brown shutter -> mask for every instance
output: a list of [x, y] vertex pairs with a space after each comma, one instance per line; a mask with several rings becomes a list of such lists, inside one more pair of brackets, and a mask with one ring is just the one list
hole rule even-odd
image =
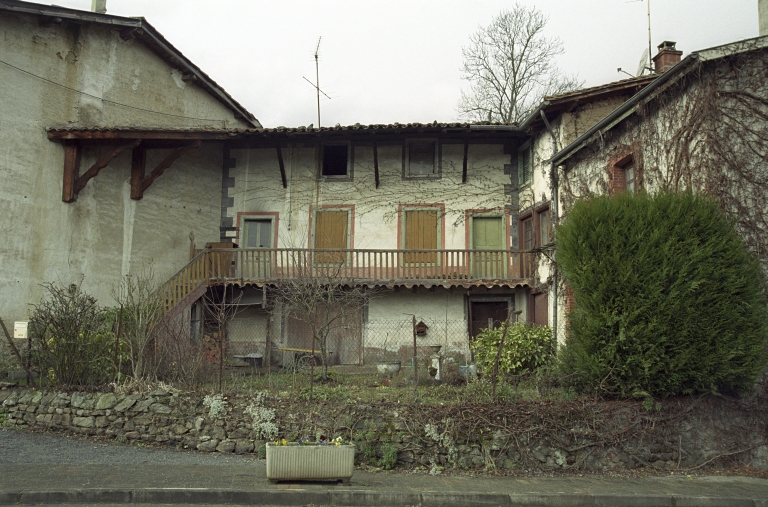
[[[316, 214], [315, 237], [315, 249], [347, 249], [347, 241], [348, 211], [318, 211]], [[345, 257], [343, 252], [324, 252], [317, 254], [316, 260], [320, 263], [342, 263]]]
[[[417, 211], [405, 211], [405, 249], [409, 250], [430, 249], [438, 249], [437, 236], [437, 227], [438, 223], [436, 210], [421, 210]], [[406, 254], [405, 259], [405, 263], [436, 263], [436, 255], [428, 253], [416, 253], [414, 254]]]

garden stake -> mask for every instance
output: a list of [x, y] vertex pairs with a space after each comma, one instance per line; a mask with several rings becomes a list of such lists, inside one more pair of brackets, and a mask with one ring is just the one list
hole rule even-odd
[[508, 315], [504, 325], [504, 329], [501, 338], [498, 348], [494, 364], [492, 379], [492, 399], [495, 400], [496, 398], [496, 392], [498, 369], [500, 358], [501, 353], [513, 311], [511, 307], [508, 312]]

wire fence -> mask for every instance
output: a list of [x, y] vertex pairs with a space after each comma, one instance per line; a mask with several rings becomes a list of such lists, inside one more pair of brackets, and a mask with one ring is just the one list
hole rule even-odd
[[[229, 324], [227, 336], [227, 354], [231, 358], [254, 362], [248, 358], [257, 358], [258, 364], [272, 364], [287, 365], [309, 354], [314, 350], [316, 357], [320, 357], [320, 345], [313, 337], [311, 326], [301, 319], [278, 316], [270, 317], [268, 313], [259, 309], [250, 309], [237, 314]], [[365, 365], [397, 361], [409, 365], [413, 356], [414, 336], [413, 322], [411, 318], [395, 319], [380, 319], [363, 321], [362, 314], [335, 326], [328, 335], [326, 342], [329, 365]], [[437, 346], [441, 355], [454, 357], [456, 361], [466, 362], [470, 355], [468, 328], [466, 320], [436, 320], [425, 320], [426, 330], [416, 336], [417, 356], [422, 357], [434, 354]]]
[[[403, 363], [410, 363], [413, 356], [414, 338], [413, 319], [386, 320], [372, 320], [366, 323], [363, 335], [363, 359], [362, 364], [373, 364], [381, 362], [399, 361]], [[467, 322], [463, 320], [436, 320], [432, 321], [422, 321], [426, 326], [426, 332], [417, 334], [416, 338], [417, 356], [424, 357], [437, 353], [436, 347], [440, 346], [439, 353], [445, 356], [450, 356], [462, 361], [469, 354], [469, 346]]]

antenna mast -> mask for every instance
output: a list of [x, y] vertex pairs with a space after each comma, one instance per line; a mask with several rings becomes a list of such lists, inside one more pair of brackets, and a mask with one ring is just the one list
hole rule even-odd
[[321, 125], [320, 114], [320, 99], [319, 76], [319, 48], [321, 40], [321, 37], [319, 37], [316, 49], [314, 55], [316, 66], [316, 78], [317, 100], [318, 127], [319, 129]]
[[651, 27], [650, 4], [650, 0], [647, 0], [647, 6], [648, 28], [648, 67], [650, 72], [653, 73], [652, 54], [651, 31]]
[[312, 85], [316, 89], [317, 95], [317, 117], [318, 123], [317, 128], [320, 128], [320, 95], [321, 93], [330, 100], [332, 98], [321, 90], [319, 86], [319, 48], [322, 37], [319, 37], [314, 57], [316, 65], [316, 82], [314, 83], [305, 77], [303, 76], [304, 79]]

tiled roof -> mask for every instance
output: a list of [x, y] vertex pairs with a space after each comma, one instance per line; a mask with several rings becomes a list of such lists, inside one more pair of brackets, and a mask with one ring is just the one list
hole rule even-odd
[[591, 87], [573, 91], [557, 95], [549, 96], [544, 98], [545, 101], [556, 102], [563, 100], [585, 96], [599, 95], [603, 93], [616, 91], [637, 86], [645, 86], [657, 78], [659, 74], [651, 74], [649, 75], [639, 76]]
[[477, 126], [495, 126], [514, 127], [516, 125], [491, 122], [435, 122], [429, 123], [411, 123], [373, 124], [365, 125], [357, 123], [353, 125], [341, 126], [342, 125], [315, 127], [311, 125], [307, 126], [291, 127], [280, 126], [271, 128], [220, 128], [203, 126], [189, 127], [171, 127], [159, 126], [155, 127], [117, 126], [55, 126], [47, 128], [48, 132], [148, 132], [187, 133], [231, 134], [235, 135], [240, 134], [304, 133], [359, 132], [411, 132], [453, 129], [464, 130]]

